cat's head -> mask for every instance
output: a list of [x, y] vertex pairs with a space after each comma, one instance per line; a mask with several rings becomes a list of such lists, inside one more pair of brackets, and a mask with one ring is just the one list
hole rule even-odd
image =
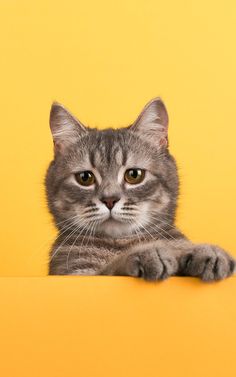
[[168, 123], [168, 117], [166, 109], [161, 99], [155, 98], [147, 104], [135, 122], [127, 128], [99, 130], [86, 127], [61, 105], [56, 103], [52, 105], [50, 117], [50, 126], [53, 137], [55, 158], [50, 164], [46, 178], [46, 184], [48, 203], [50, 210], [53, 215], [58, 228], [62, 231], [74, 231], [80, 234], [88, 234], [103, 235], [111, 237], [123, 237], [139, 233], [152, 232], [161, 233], [161, 229], [165, 229], [167, 224], [173, 224], [178, 190], [178, 180], [175, 162], [168, 152], [168, 139], [167, 135]]

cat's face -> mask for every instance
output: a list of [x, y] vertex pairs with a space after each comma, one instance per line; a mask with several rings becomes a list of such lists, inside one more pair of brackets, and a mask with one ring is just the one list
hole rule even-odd
[[62, 231], [67, 228], [79, 234], [92, 235], [101, 234], [112, 237], [123, 237], [153, 229], [158, 233], [157, 225], [159, 220], [159, 234], [164, 227], [164, 223], [172, 223], [178, 187], [177, 176], [175, 164], [167, 150], [167, 115], [164, 105], [159, 99], [155, 99], [146, 106], [137, 120], [131, 127], [114, 130], [110, 129], [102, 131], [86, 128], [60, 105], [54, 103], [51, 113], [50, 122], [55, 144], [55, 159], [51, 164], [48, 171], [46, 182], [49, 206], [58, 226]]

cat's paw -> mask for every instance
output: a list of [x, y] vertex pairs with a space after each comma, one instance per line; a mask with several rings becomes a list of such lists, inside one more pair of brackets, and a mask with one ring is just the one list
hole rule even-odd
[[222, 249], [217, 246], [204, 244], [202, 245], [197, 245], [194, 250], [187, 254], [181, 257], [180, 264], [181, 275], [190, 276], [200, 277], [204, 281], [212, 281], [221, 280], [226, 278], [232, 275], [235, 271], [236, 263], [235, 259], [228, 254]]
[[154, 248], [146, 250], [140, 251], [135, 251], [129, 254], [126, 259], [126, 271], [127, 275], [131, 276], [144, 278], [146, 280], [150, 281], [163, 280], [175, 274], [178, 268], [178, 264], [176, 258], [167, 251]]

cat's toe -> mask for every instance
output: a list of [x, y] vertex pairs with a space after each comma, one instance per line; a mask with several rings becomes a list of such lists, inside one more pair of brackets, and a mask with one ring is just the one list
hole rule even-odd
[[129, 275], [143, 278], [148, 281], [164, 280], [173, 275], [177, 268], [177, 262], [175, 258], [171, 256], [167, 253], [160, 250], [154, 249], [150, 249], [152, 250], [148, 250], [131, 254], [128, 258], [127, 263], [127, 267], [129, 271]]
[[201, 277], [203, 281], [208, 281], [221, 280], [226, 278], [230, 276], [234, 273], [235, 267], [235, 261], [231, 256], [219, 249], [217, 250], [216, 248], [215, 252], [216, 254], [214, 258], [212, 258], [208, 261], [207, 261], [205, 266], [204, 271]]
[[169, 277], [174, 275], [177, 271], [178, 267], [177, 259], [166, 250], [159, 249], [157, 250], [156, 251], [158, 256], [159, 262], [162, 266], [162, 269], [161, 274], [159, 277], [160, 280], [163, 280]]
[[157, 255], [153, 252], [154, 253], [146, 252], [139, 252], [135, 253], [131, 253], [127, 259], [127, 264], [128, 274], [131, 276], [140, 277], [145, 279], [146, 280], [152, 281], [157, 280], [161, 273], [161, 267], [158, 263], [158, 259]]
[[200, 277], [202, 280], [207, 282], [225, 279], [233, 274], [235, 270], [235, 261], [232, 257], [219, 247], [212, 245], [199, 245], [193, 252], [186, 255], [182, 257], [181, 262], [181, 267], [183, 275], [190, 276]]

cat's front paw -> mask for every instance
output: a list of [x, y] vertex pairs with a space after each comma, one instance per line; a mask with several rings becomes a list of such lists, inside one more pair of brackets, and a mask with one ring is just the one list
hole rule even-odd
[[176, 258], [169, 253], [168, 251], [164, 250], [160, 250], [156, 248], [140, 251], [135, 251], [131, 253], [127, 256], [126, 263], [126, 271], [127, 275], [137, 277], [141, 277], [148, 281], [163, 280], [175, 274], [178, 268], [178, 264]]
[[181, 274], [187, 276], [191, 276], [200, 277], [204, 281], [212, 281], [221, 280], [230, 276], [234, 273], [236, 265], [235, 259], [228, 254], [222, 249], [217, 246], [204, 244], [202, 245], [197, 245], [194, 250], [188, 253], [181, 258], [180, 262], [180, 266]]

